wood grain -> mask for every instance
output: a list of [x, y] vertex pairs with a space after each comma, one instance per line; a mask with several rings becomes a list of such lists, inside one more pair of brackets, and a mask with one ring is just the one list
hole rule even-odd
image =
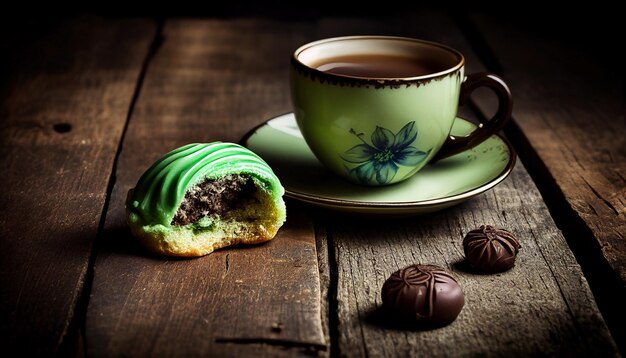
[[78, 18], [58, 25], [34, 43], [27, 44], [19, 43], [17, 52], [3, 54], [2, 82], [0, 86], [0, 155], [2, 159], [0, 181], [0, 251], [5, 254], [0, 263], [0, 341], [5, 350], [22, 356], [41, 355], [49, 356], [59, 352], [66, 337], [75, 333], [68, 332], [83, 288], [92, 246], [96, 236], [112, 167], [140, 71], [155, 29], [154, 22], [141, 20], [120, 20], [106, 21], [100, 18]]
[[[556, 227], [539, 193], [522, 164], [518, 164], [510, 178], [491, 191], [455, 208], [423, 217], [392, 220], [329, 217], [327, 232], [337, 265], [337, 305], [339, 332], [337, 354], [344, 356], [382, 356], [389, 355], [412, 356], [486, 355], [490, 356], [513, 355], [567, 355], [599, 353], [610, 356], [617, 355], [616, 347], [600, 314], [581, 270], [562, 235]], [[380, 290], [385, 279], [393, 272], [413, 263], [436, 264], [449, 268], [455, 273], [466, 294], [466, 305], [459, 318], [450, 326], [432, 331], [410, 331], [394, 325], [381, 311]], [[375, 33], [423, 38], [445, 43], [461, 50], [466, 56], [469, 73], [483, 69], [467, 40], [456, 28], [450, 18], [437, 13], [420, 13], [377, 21], [358, 19], [331, 18], [322, 21], [320, 32], [324, 37], [348, 34]], [[468, 271], [463, 263], [462, 238], [466, 232], [483, 224], [492, 224], [510, 229], [521, 239], [523, 247], [516, 267], [508, 272], [496, 275], [478, 275]]]
[[[626, 138], [623, 134], [626, 130], [623, 103], [624, 87], [618, 69], [611, 64], [617, 59], [607, 49], [613, 46], [610, 32], [590, 42], [564, 41], [547, 30], [547, 35], [529, 31], [521, 31], [518, 25], [491, 17], [474, 15], [470, 18], [484, 37], [514, 92], [516, 103], [514, 115], [515, 123], [508, 132], [520, 150], [520, 155], [529, 165], [529, 171], [537, 183], [558, 225], [564, 232], [585, 272], [606, 320], [623, 352], [626, 351], [626, 308], [622, 305], [626, 298]], [[476, 100], [482, 110], [489, 108], [489, 102], [479, 95]], [[591, 29], [589, 35], [598, 32]]]
[[[432, 356], [510, 356], [546, 355], [552, 356], [589, 355], [616, 356], [616, 349], [580, 269], [561, 234], [555, 227], [539, 194], [522, 166], [518, 164], [511, 177], [490, 192], [452, 209], [424, 217], [393, 220], [334, 220], [329, 230], [338, 261], [339, 344], [341, 355], [378, 356], [392, 355], [411, 356], [427, 355]], [[442, 265], [454, 273], [465, 293], [466, 305], [457, 320], [447, 327], [430, 331], [411, 331], [393, 324], [381, 310], [380, 290], [387, 277], [397, 270], [414, 263]], [[522, 246], [515, 268], [507, 272], [494, 275], [474, 274], [463, 262], [462, 238], [466, 232], [483, 224], [491, 224], [507, 228], [520, 239]]]
[[[229, 248], [192, 261], [151, 256], [134, 241], [124, 221], [124, 197], [146, 168], [162, 154], [182, 144], [218, 140], [237, 141], [246, 131], [269, 117], [290, 111], [287, 73], [289, 56], [298, 45], [323, 37], [372, 33], [418, 37], [443, 42], [461, 50], [466, 56], [469, 73], [484, 69], [471, 45], [445, 13], [413, 12], [400, 16], [385, 15], [376, 19], [326, 18], [306, 22], [251, 19], [207, 20], [168, 20], [159, 36], [163, 43], [151, 60], [126, 131], [124, 125], [156, 27], [152, 21], [87, 18], [51, 23], [53, 31], [31, 46], [8, 41], [1, 48], [20, 47], [0, 60], [0, 72], [7, 80], [0, 85], [0, 157], [2, 161], [0, 206], [0, 250], [8, 254], [0, 261], [0, 341], [7, 350], [27, 355], [78, 355], [105, 356], [388, 356], [618, 355], [580, 268], [522, 164], [498, 187], [455, 208], [422, 217], [389, 219], [341, 216], [288, 201], [288, 221], [274, 241], [258, 246]], [[520, 127], [536, 150], [533, 166], [544, 165], [569, 207], [566, 217], [578, 220], [597, 243], [594, 250], [618, 273], [620, 249], [604, 231], [623, 233], [623, 138], [600, 130], [593, 116], [609, 122], [607, 132], [623, 131], [623, 115], [611, 100], [620, 90], [596, 78], [586, 78], [593, 93], [588, 98], [571, 80], [556, 88], [525, 80], [512, 43], [534, 49], [518, 35], [480, 18], [482, 30], [486, 31], [516, 92], [521, 91]], [[380, 310], [381, 283], [394, 271], [412, 263], [436, 263], [452, 270], [465, 291], [467, 303], [459, 318], [449, 326], [434, 331], [415, 331], [394, 325]], [[461, 241], [467, 231], [486, 222], [513, 230], [523, 244], [515, 269], [498, 275], [476, 275], [463, 264]], [[556, 130], [581, 142], [585, 133], [617, 144], [548, 143], [556, 139]], [[536, 75], [557, 76], [534, 54], [528, 54]], [[102, 231], [94, 247], [93, 283], [87, 265], [100, 221]], [[607, 230], [591, 225], [611, 216], [611, 205], [617, 218]], [[105, 221], [101, 220], [109, 179], [114, 182]], [[81, 293], [92, 285], [85, 323]], [[549, 104], [553, 100], [574, 119], [568, 121]], [[575, 172], [555, 164], [564, 159], [575, 162]], [[549, 43], [536, 47], [555, 59]], [[125, 138], [115, 161], [121, 136]], [[572, 68], [557, 70], [560, 77]], [[581, 105], [590, 97], [594, 105]], [[569, 109], [569, 101], [581, 104]]]
[[[602, 62], [607, 55], [600, 54], [596, 57], [578, 48], [518, 31], [510, 25], [498, 21], [490, 17], [474, 16], [476, 24], [483, 33], [500, 63], [517, 99], [514, 118], [533, 150], [544, 165], [569, 205], [571, 220], [582, 220], [591, 230], [597, 243], [596, 248], [600, 250], [610, 265], [626, 284], [626, 138], [623, 134], [626, 130], [626, 122], [622, 105], [623, 81], [618, 80], [617, 70]], [[525, 51], [531, 45], [534, 51]]]
[[288, 221], [273, 241], [259, 246], [228, 248], [194, 260], [175, 260], [150, 256], [134, 242], [125, 224], [124, 199], [127, 191], [151, 163], [167, 151], [189, 142], [236, 141], [248, 130], [271, 116], [290, 111], [287, 72], [290, 53], [305, 40], [308, 27], [296, 23], [282, 24], [269, 20], [174, 20], [166, 22], [163, 32], [163, 43], [149, 67], [138, 103], [131, 119], [120, 156], [115, 185], [106, 219], [105, 232], [96, 262], [92, 295], [87, 314], [87, 353], [96, 356], [144, 355], [169, 356], [235, 356], [243, 353], [267, 356], [303, 353], [323, 354], [326, 344], [322, 330], [319, 275], [313, 225], [301, 209], [288, 203]]

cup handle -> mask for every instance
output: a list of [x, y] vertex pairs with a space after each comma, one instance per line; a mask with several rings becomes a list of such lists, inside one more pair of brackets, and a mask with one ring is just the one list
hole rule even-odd
[[459, 101], [459, 105], [464, 105], [469, 99], [471, 94], [476, 88], [484, 86], [489, 88], [494, 91], [498, 99], [498, 108], [496, 113], [493, 118], [487, 121], [482, 121], [474, 131], [468, 135], [463, 137], [456, 137], [450, 134], [442, 146], [431, 162], [436, 161], [454, 155], [471, 148], [481, 143], [495, 133], [501, 130], [510, 118], [512, 112], [513, 102], [511, 93], [505, 82], [499, 77], [493, 74], [482, 72], [468, 75], [466, 79], [461, 86]]

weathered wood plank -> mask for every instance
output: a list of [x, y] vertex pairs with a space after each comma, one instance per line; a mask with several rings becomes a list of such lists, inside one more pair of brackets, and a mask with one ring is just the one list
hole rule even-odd
[[[626, 136], [626, 122], [623, 105], [624, 86], [619, 70], [611, 65], [615, 59], [613, 54], [605, 49], [612, 47], [611, 33], [602, 33], [598, 41], [608, 42], [609, 47], [600, 47], [599, 43], [583, 41], [561, 41], [547, 29], [540, 33], [521, 30], [513, 23], [498, 20], [492, 17], [475, 15], [470, 17], [492, 50], [515, 94], [516, 104], [514, 115], [516, 126], [512, 126], [508, 133], [518, 145], [520, 156], [529, 164], [529, 171], [534, 177], [558, 224], [565, 233], [585, 271], [609, 326], [622, 350], [626, 349], [626, 308], [622, 305], [626, 297]], [[490, 107], [487, 100], [480, 96], [475, 99], [482, 109]], [[589, 29], [589, 36], [600, 31]], [[579, 25], [570, 20], [573, 27]]]
[[0, 263], [0, 342], [5, 350], [23, 356], [56, 354], [72, 332], [68, 332], [83, 288], [92, 246], [95, 239], [106, 196], [112, 166], [142, 66], [155, 30], [155, 23], [143, 20], [106, 20], [99, 18], [80, 18], [55, 25], [54, 30], [30, 44], [16, 43], [17, 52], [3, 52], [2, 82], [0, 86], [0, 188], [0, 251], [5, 254]]
[[164, 42], [149, 67], [138, 103], [131, 119], [120, 156], [115, 185], [106, 219], [105, 232], [96, 262], [92, 295], [87, 314], [87, 352], [94, 355], [113, 356], [121, 355], [234, 356], [242, 352], [268, 355], [324, 352], [326, 342], [322, 330], [319, 277], [313, 225], [302, 210], [288, 202], [288, 221], [273, 241], [259, 246], [228, 248], [194, 260], [175, 260], [150, 256], [134, 242], [125, 224], [124, 201], [127, 190], [133, 186], [143, 171], [163, 153], [186, 143], [220, 140], [236, 141], [252, 127], [271, 116], [289, 111], [288, 64], [290, 54], [298, 44], [309, 40], [306, 36], [309, 27], [294, 23], [280, 24], [275, 21], [251, 20], [175, 20], [166, 22], [163, 33]]
[[[597, 354], [603, 356], [616, 355], [616, 348], [598, 311], [584, 277], [560, 232], [556, 229], [539, 194], [522, 166], [518, 165], [511, 177], [488, 193], [450, 210], [420, 218], [379, 221], [350, 220], [334, 221], [329, 230], [337, 256], [339, 281], [338, 292], [341, 354], [378, 356], [391, 355], [467, 356], [536, 355], [561, 356]], [[381, 312], [380, 290], [386, 278], [394, 271], [413, 263], [442, 265], [453, 271], [466, 295], [466, 305], [457, 320], [447, 327], [430, 331], [409, 331], [393, 326]], [[486, 223], [508, 228], [521, 240], [522, 248], [515, 267], [507, 272], [495, 275], [479, 275], [466, 271], [463, 261], [462, 237], [469, 230]]]
[[474, 21], [495, 53], [516, 96], [515, 120], [539, 158], [560, 190], [571, 209], [572, 220], [581, 220], [591, 229], [606, 260], [626, 284], [626, 138], [623, 134], [626, 130], [626, 122], [622, 100], [624, 91], [623, 82], [619, 80], [619, 70], [603, 63], [607, 54], [595, 55], [549, 38], [540, 38], [489, 17], [476, 15]]
[[[491, 191], [450, 210], [422, 217], [391, 220], [370, 220], [329, 217], [328, 234], [337, 265], [338, 354], [351, 356], [418, 355], [434, 356], [465, 355], [562, 355], [591, 354], [616, 355], [616, 347], [600, 314], [581, 270], [563, 237], [556, 227], [538, 191], [522, 165], [518, 164], [511, 177]], [[455, 273], [466, 294], [466, 306], [457, 320], [449, 326], [432, 331], [406, 331], [389, 323], [381, 312], [380, 290], [385, 279], [394, 271], [413, 263], [429, 263], [443, 265]], [[323, 37], [348, 34], [373, 33], [419, 37], [446, 43], [465, 52], [470, 73], [481, 68], [465, 39], [448, 17], [439, 14], [421, 13], [414, 16], [388, 18], [380, 21], [345, 19], [330, 19], [322, 23], [320, 33]], [[464, 270], [462, 240], [466, 232], [482, 224], [492, 224], [510, 229], [521, 239], [523, 247], [516, 267], [508, 272], [496, 275], [477, 275]]]

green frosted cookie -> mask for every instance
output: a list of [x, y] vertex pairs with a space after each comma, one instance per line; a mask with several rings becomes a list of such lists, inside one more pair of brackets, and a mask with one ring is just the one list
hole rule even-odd
[[285, 221], [286, 211], [283, 199], [284, 189], [270, 167], [258, 156], [242, 146], [231, 143], [214, 142], [199, 144], [189, 144], [174, 150], [160, 158], [142, 176], [135, 187], [128, 192], [126, 203], [127, 219], [132, 232], [147, 247], [156, 253], [174, 256], [200, 256], [208, 254], [216, 249], [235, 244], [252, 244], [271, 240]]

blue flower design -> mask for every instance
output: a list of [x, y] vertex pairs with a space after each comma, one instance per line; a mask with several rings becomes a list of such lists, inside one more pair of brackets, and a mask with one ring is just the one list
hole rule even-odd
[[352, 169], [348, 169], [361, 183], [368, 184], [386, 184], [393, 180], [398, 170], [399, 166], [414, 166], [425, 160], [432, 148], [426, 152], [420, 151], [411, 144], [417, 139], [417, 131], [414, 127], [416, 122], [412, 121], [408, 123], [396, 134], [385, 128], [377, 126], [371, 136], [371, 145], [364, 141], [364, 133], [357, 133], [354, 129], [350, 129], [350, 133], [354, 134], [363, 143], [357, 145], [340, 155], [345, 162], [361, 164]]

